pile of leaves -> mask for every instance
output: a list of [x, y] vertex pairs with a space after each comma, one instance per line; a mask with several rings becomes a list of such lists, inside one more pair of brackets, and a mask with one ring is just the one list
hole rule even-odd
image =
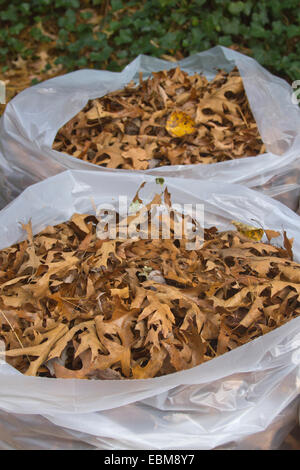
[[142, 170], [167, 165], [181, 165], [203, 163], [209, 164], [233, 159], [259, 155], [265, 150], [244, 89], [242, 80], [236, 68], [229, 73], [220, 70], [210, 83], [204, 76], [197, 74], [190, 76], [178, 68], [154, 73], [152, 77], [144, 81], [140, 77], [140, 85], [131, 83], [122, 90], [111, 93], [101, 98], [90, 101], [87, 106], [59, 130], [53, 145], [54, 149], [65, 152], [75, 157], [104, 167]]
[[137, 212], [118, 222], [116, 239], [99, 239], [98, 234], [99, 221], [94, 215], [76, 214], [67, 222], [47, 227], [34, 237], [30, 223], [23, 226], [27, 233], [27, 239], [0, 252], [0, 339], [5, 342], [6, 360], [23, 373], [33, 376], [90, 379], [142, 379], [154, 377], [193, 367], [216, 357], [276, 328], [300, 314], [300, 265], [293, 261], [292, 244], [284, 232], [284, 248], [273, 246], [269, 241], [280, 233], [266, 230], [267, 242], [260, 241], [265, 231], [236, 223], [238, 230], [219, 232], [214, 226], [205, 230], [203, 247], [187, 251], [187, 240], [174, 238], [176, 214], [172, 212], [169, 193], [164, 191], [164, 205], [171, 215], [171, 238], [167, 239], [120, 238], [121, 225], [140, 227], [142, 220], [149, 221], [153, 204], [161, 205], [163, 195], [157, 195], [150, 205], [137, 207]]

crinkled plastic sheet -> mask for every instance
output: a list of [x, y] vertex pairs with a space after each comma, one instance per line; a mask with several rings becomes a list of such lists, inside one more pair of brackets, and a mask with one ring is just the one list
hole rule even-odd
[[[67, 169], [90, 170], [109, 172], [117, 171], [122, 175], [133, 172], [130, 170], [110, 170], [75, 158], [53, 150], [52, 145], [58, 130], [84, 107], [89, 99], [99, 97], [121, 88], [131, 80], [137, 80], [141, 70], [146, 78], [154, 71], [173, 68], [178, 64], [151, 57], [140, 55], [120, 73], [106, 71], [82, 70], [52, 79], [27, 89], [18, 95], [8, 104], [0, 123], [0, 168], [2, 175], [2, 199], [7, 202], [11, 200], [29, 185]], [[254, 188], [280, 200], [294, 210], [298, 209], [300, 189], [299, 182], [300, 136], [300, 109], [291, 101], [293, 89], [285, 81], [271, 74], [252, 59], [239, 53], [223, 47], [218, 46], [205, 52], [199, 53], [178, 62], [182, 69], [189, 73], [200, 72], [212, 79], [219, 67], [229, 71], [236, 65], [242, 77], [251, 108], [268, 151], [264, 155], [208, 165], [201, 164], [162, 167], [146, 171], [146, 173], [161, 176], [176, 176], [221, 182], [238, 183]]]
[[[300, 316], [260, 338], [197, 367], [165, 376], [146, 380], [98, 381], [51, 379], [25, 376], [5, 363], [0, 364], [0, 448], [41, 448], [154, 449], [201, 449], [224, 448], [232, 449], [253, 448], [271, 449], [279, 446], [296, 422], [300, 387]], [[19, 222], [27, 222], [31, 217], [34, 234], [50, 224], [57, 224], [70, 218], [74, 212], [94, 212], [94, 206], [104, 202], [115, 204], [119, 195], [126, 195], [130, 201], [139, 185], [146, 180], [142, 195], [145, 202], [150, 201], [156, 186], [154, 177], [150, 175], [113, 173], [78, 171], [67, 171], [28, 188], [13, 202], [0, 212], [1, 235], [0, 249], [17, 242], [25, 237]], [[295, 237], [294, 250], [296, 260], [300, 261], [299, 216], [277, 201], [243, 186], [166, 177], [166, 182], [174, 203], [205, 203], [205, 226], [215, 225], [220, 229], [232, 228], [230, 221], [234, 219], [250, 223], [254, 217], [264, 228], [279, 230], [285, 229], [289, 237]]]

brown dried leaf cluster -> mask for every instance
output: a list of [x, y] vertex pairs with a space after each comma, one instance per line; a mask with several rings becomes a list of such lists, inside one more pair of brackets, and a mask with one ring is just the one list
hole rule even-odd
[[[0, 338], [6, 342], [6, 361], [27, 375], [63, 378], [98, 379], [142, 379], [154, 377], [193, 367], [227, 352], [278, 327], [300, 314], [300, 265], [293, 261], [292, 242], [284, 232], [284, 248], [273, 246], [270, 241], [280, 233], [273, 231], [265, 231], [267, 242], [253, 241], [237, 230], [220, 232], [214, 227], [205, 230], [205, 240], [201, 249], [188, 251], [185, 239], [131, 239], [99, 240], [96, 230], [98, 221], [95, 216], [74, 214], [71, 220], [53, 227], [49, 226], [34, 237], [30, 223], [26, 225], [27, 239], [0, 252]], [[142, 214], [146, 221], [150, 216], [150, 204], [129, 217], [127, 222], [140, 224]], [[165, 191], [165, 204], [170, 206], [169, 194]], [[156, 196], [155, 203], [160, 204], [162, 196]], [[175, 218], [171, 226], [173, 234]]]
[[[201, 163], [213, 163], [250, 156], [257, 156], [265, 151], [257, 126], [251, 111], [239, 72], [235, 68], [230, 74], [220, 70], [213, 81], [209, 82], [204, 76], [197, 74], [191, 76], [177, 68], [172, 70], [153, 73], [151, 78], [140, 82], [138, 87], [133, 82], [122, 90], [111, 93], [101, 98], [90, 101], [85, 108], [59, 130], [53, 145], [54, 149], [65, 152], [75, 157], [104, 167], [142, 170], [167, 165], [183, 165]], [[174, 112], [184, 114], [190, 122], [194, 123], [195, 131], [176, 138], [184, 133], [184, 129], [174, 134], [168, 131], [168, 121]]]

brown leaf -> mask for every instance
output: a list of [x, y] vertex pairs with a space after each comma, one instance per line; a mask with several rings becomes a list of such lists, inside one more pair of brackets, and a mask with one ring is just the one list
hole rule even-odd
[[291, 260], [293, 260], [293, 250], [292, 252], [293, 239], [288, 239], [286, 232], [286, 231], [283, 232], [284, 238], [284, 246], [288, 253], [288, 255]]
[[280, 236], [280, 232], [279, 232], [272, 230], [265, 230], [265, 233], [267, 237], [269, 242], [273, 239], [271, 238], [276, 238]]

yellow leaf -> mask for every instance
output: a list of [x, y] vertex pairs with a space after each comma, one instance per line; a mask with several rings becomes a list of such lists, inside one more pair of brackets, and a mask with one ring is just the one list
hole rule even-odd
[[259, 228], [235, 221], [231, 221], [231, 224], [235, 226], [239, 232], [246, 236], [248, 238], [255, 241], [260, 241], [263, 236], [264, 232], [263, 228]]
[[166, 130], [172, 135], [176, 137], [181, 137], [185, 135], [192, 134], [195, 130], [195, 123], [193, 119], [187, 114], [182, 112], [173, 111], [169, 117], [166, 124]]

